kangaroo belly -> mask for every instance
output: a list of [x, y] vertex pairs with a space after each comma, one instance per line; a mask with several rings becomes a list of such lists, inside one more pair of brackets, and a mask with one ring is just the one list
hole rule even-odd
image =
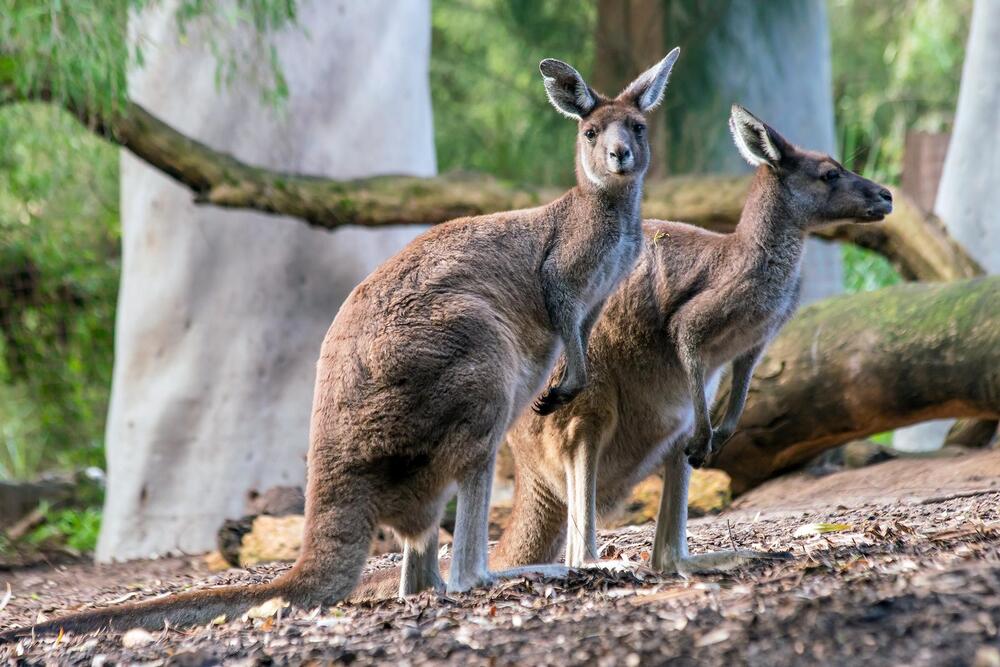
[[[636, 410], [635, 403], [629, 404], [627, 409], [638, 418], [623, 419], [620, 426], [602, 453], [597, 473], [598, 501], [602, 511], [608, 511], [622, 502], [637, 483], [657, 470], [673, 447], [682, 446], [692, 431], [694, 423], [694, 408], [682, 377], [675, 377], [670, 384], [674, 392], [663, 391], [657, 394], [660, 400], [646, 400], [644, 408]], [[705, 393], [709, 406], [714, 401], [721, 375], [720, 368], [711, 370], [706, 379]]]

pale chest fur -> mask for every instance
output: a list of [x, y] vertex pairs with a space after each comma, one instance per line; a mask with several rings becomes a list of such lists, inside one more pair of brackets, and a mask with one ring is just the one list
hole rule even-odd
[[617, 234], [609, 236], [607, 244], [602, 250], [603, 255], [598, 269], [594, 273], [591, 285], [590, 305], [595, 306], [602, 302], [612, 293], [623, 277], [631, 271], [638, 257], [642, 247], [642, 232], [641, 223], [637, 213], [628, 218], [615, 220], [611, 223], [618, 226]]
[[794, 311], [798, 303], [800, 287], [800, 264], [796, 255], [783, 262], [766, 261], [761, 269], [747, 273], [735, 281], [728, 298], [718, 301], [718, 324], [714, 332], [703, 343], [703, 359], [711, 367], [719, 367], [753, 348], [766, 343], [773, 337]]

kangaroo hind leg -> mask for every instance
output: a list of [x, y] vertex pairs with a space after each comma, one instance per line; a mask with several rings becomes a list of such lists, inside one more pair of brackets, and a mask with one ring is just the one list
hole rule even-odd
[[403, 562], [401, 572], [399, 590], [399, 597], [416, 594], [424, 590], [431, 589], [443, 593], [444, 587], [440, 574], [438, 560], [438, 528], [436, 525], [424, 540], [406, 540], [404, 544]]
[[757, 560], [789, 560], [792, 556], [787, 552], [760, 552], [748, 550], [729, 550], [690, 555], [687, 548], [686, 533], [688, 489], [691, 468], [683, 448], [679, 443], [675, 443], [664, 465], [664, 481], [655, 533], [651, 567], [662, 572], [686, 575], [734, 569]]

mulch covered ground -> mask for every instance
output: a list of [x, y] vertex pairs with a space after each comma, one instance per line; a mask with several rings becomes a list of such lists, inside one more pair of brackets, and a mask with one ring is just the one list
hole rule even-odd
[[[185, 630], [168, 629], [125, 642], [121, 633], [41, 638], [0, 648], [0, 659], [67, 664], [131, 663], [195, 665], [221, 663], [255, 664], [317, 662], [420, 664], [591, 664], [604, 665], [675, 664], [828, 665], [1000, 665], [1000, 492], [984, 490], [835, 509], [744, 510], [692, 522], [689, 539], [693, 552], [734, 547], [793, 552], [795, 560], [765, 562], [731, 573], [684, 578], [656, 576], [640, 567], [652, 545], [651, 525], [603, 533], [604, 555], [636, 562], [635, 573], [586, 571], [563, 580], [517, 579], [466, 595], [439, 597], [429, 593], [408, 600], [310, 610], [287, 609], [264, 619], [229, 619], [218, 625]], [[0, 615], [3, 628], [28, 623], [37, 617], [202, 585], [262, 581], [285, 566], [264, 567], [209, 576], [200, 560], [191, 557], [99, 568], [85, 563], [0, 573], [0, 583], [10, 581], [14, 595]], [[807, 534], [803, 526], [822, 522], [831, 532]], [[369, 567], [385, 567], [392, 555], [373, 560]]]

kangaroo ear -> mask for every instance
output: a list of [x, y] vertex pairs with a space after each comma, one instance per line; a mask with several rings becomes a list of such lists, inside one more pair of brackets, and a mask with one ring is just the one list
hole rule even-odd
[[679, 47], [675, 47], [667, 56], [639, 76], [619, 95], [619, 99], [632, 101], [638, 107], [641, 112], [645, 113], [659, 105], [663, 98], [670, 73], [680, 53]]
[[561, 113], [571, 118], [578, 119], [585, 117], [594, 109], [597, 103], [597, 96], [577, 71], [567, 63], [554, 59], [546, 59], [541, 61], [539, 68], [542, 75], [546, 92], [551, 103]]
[[772, 168], [777, 168], [783, 158], [788, 152], [790, 147], [787, 141], [778, 133], [741, 106], [734, 104], [731, 110], [729, 125], [735, 143], [740, 153], [748, 162], [752, 166], [756, 167], [762, 164], [766, 164]]

